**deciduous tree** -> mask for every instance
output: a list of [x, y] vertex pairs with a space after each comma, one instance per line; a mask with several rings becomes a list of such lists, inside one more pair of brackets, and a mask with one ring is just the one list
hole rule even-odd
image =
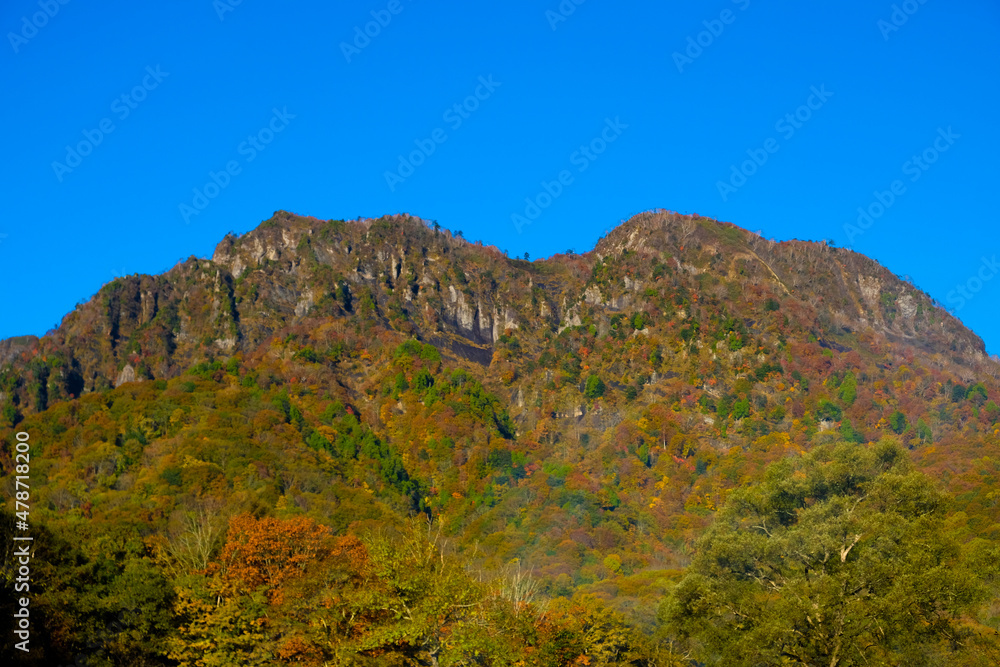
[[762, 483], [733, 493], [711, 528], [701, 540], [691, 570], [664, 601], [659, 618], [671, 634], [689, 643], [702, 662], [711, 665], [888, 665], [989, 664], [977, 660], [989, 633], [979, 632], [972, 616], [988, 595], [981, 568], [970, 569], [960, 547], [943, 529], [946, 499], [926, 476], [912, 470], [900, 445], [885, 440], [867, 449], [847, 444], [822, 446], [794, 462], [786, 459], [771, 465]]

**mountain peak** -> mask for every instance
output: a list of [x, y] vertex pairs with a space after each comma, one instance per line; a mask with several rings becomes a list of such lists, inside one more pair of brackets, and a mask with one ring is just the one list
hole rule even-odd
[[787, 301], [803, 336], [867, 355], [904, 354], [907, 349], [959, 377], [971, 377], [996, 365], [987, 358], [983, 341], [921, 291], [867, 257], [823, 242], [772, 241], [730, 223], [657, 209], [631, 217], [600, 239], [592, 251], [533, 263], [505, 257], [496, 247], [472, 243], [432, 222], [407, 214], [344, 221], [325, 220], [281, 210], [244, 235], [229, 234], [217, 245], [211, 260], [189, 260], [160, 276], [137, 275], [114, 280], [34, 346], [7, 340], [3, 353], [9, 364], [32, 354], [60, 355], [85, 378], [85, 391], [112, 385], [126, 363], [135, 367], [139, 377], [170, 377], [201, 358], [252, 350], [272, 336], [314, 317], [357, 319], [361, 303], [379, 325], [428, 340], [443, 341], [458, 355], [487, 364], [505, 330], [526, 326], [557, 333], [589, 318], [607, 319], [617, 312], [667, 313], [659, 300], [682, 284], [701, 302], [751, 322], [760, 322], [759, 304], [768, 300]]

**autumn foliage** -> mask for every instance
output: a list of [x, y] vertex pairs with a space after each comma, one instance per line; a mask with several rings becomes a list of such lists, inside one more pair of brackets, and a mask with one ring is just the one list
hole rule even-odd
[[[280, 213], [243, 237], [227, 236], [211, 260], [190, 258], [166, 274], [114, 280], [43, 339], [5, 343], [0, 371], [0, 483], [14, 491], [16, 431], [31, 433], [32, 527], [45, 531], [34, 620], [46, 646], [32, 657], [39, 664], [68, 664], [81, 655], [94, 665], [367, 664], [670, 664], [673, 649], [695, 636], [668, 636], [657, 609], [691, 570], [697, 546], [734, 498], [766, 481], [768, 468], [842, 442], [857, 451], [889, 437], [942, 494], [941, 529], [959, 549], [1000, 541], [1000, 365], [983, 354], [982, 342], [920, 290], [866, 257], [821, 243], [770, 241], [729, 224], [659, 210], [637, 216], [609, 233], [591, 252], [530, 262], [466, 241], [409, 216], [353, 221], [324, 221]], [[1000, 608], [989, 600], [959, 619], [971, 627], [999, 629]], [[4, 562], [5, 600], [13, 599], [11, 561]]]

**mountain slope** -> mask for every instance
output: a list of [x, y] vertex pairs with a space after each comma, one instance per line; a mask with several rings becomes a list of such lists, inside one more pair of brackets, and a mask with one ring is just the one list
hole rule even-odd
[[658, 305], [646, 296], [642, 272], [658, 265], [685, 275], [672, 281], [707, 295], [734, 310], [744, 308], [742, 297], [792, 298], [801, 312], [796, 323], [831, 338], [855, 340], [855, 346], [878, 351], [879, 340], [936, 356], [935, 365], [968, 375], [987, 368], [983, 342], [919, 291], [860, 254], [812, 243], [790, 242], [776, 244], [727, 224], [664, 213], [643, 214], [621, 225], [588, 254], [530, 263], [506, 258], [494, 248], [469, 243], [446, 232], [434, 232], [418, 220], [404, 216], [355, 222], [321, 221], [280, 212], [247, 235], [223, 239], [210, 261], [192, 258], [161, 276], [133, 276], [115, 280], [65, 318], [61, 326], [37, 343], [32, 337], [0, 343], [3, 360], [32, 354], [32, 347], [63, 359], [52, 388], [56, 397], [112, 386], [125, 364], [142, 365], [139, 376], [168, 377], [207, 354], [253, 349], [273, 333], [310, 315], [342, 317], [370, 304], [380, 324], [424, 338], [436, 336], [463, 356], [488, 364], [492, 347], [506, 328], [542, 321], [550, 329], [578, 320], [581, 310], [594, 305], [610, 313]]
[[653, 600], [690, 557], [691, 546], [731, 490], [758, 478], [765, 464], [835, 439], [860, 443], [893, 436], [907, 446], [918, 467], [933, 474], [957, 495], [953, 514], [970, 536], [1000, 537], [998, 364], [985, 355], [983, 342], [916, 288], [859, 254], [810, 242], [773, 243], [728, 223], [654, 211], [626, 221], [586, 253], [523, 262], [406, 215], [354, 222], [324, 221], [280, 212], [247, 235], [225, 237], [210, 260], [191, 258], [162, 275], [116, 278], [45, 337], [0, 342], [0, 437], [9, 445], [0, 457], [5, 484], [11, 486], [13, 426], [43, 443], [33, 470], [38, 518], [59, 534], [98, 537], [107, 526], [129, 524], [146, 537], [180, 540], [191, 513], [307, 516], [349, 535], [403, 522], [415, 513], [439, 520], [452, 547], [472, 567], [495, 572], [519, 558], [550, 598], [585, 590], [606, 599], [644, 625], [653, 624]]

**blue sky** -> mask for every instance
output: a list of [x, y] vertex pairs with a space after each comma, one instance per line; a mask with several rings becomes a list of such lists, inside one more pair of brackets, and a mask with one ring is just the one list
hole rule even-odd
[[588, 250], [604, 232], [639, 211], [662, 208], [716, 217], [779, 239], [829, 239], [872, 256], [943, 302], [984, 339], [990, 352], [1000, 352], [1000, 272], [990, 268], [1000, 253], [997, 225], [1000, 77], [1000, 5], [990, 0], [910, 0], [906, 2], [718, 0], [682, 3], [589, 0], [517, 0], [480, 7], [455, 0], [395, 0], [265, 3], [258, 0], [183, 0], [167, 3], [8, 0], [0, 10], [0, 87], [3, 91], [4, 156], [0, 168], [5, 215], [0, 220], [0, 336], [43, 333], [115, 275], [162, 272], [189, 255], [208, 256], [226, 231], [245, 232], [280, 208], [328, 219], [410, 212], [518, 255]]

